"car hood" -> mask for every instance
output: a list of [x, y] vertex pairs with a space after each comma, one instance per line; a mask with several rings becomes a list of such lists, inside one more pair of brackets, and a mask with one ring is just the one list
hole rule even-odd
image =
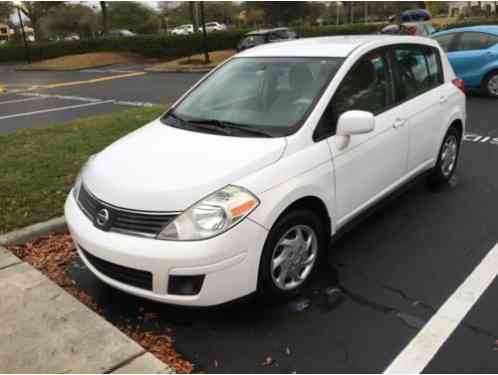
[[174, 128], [163, 124], [158, 120], [128, 135], [109, 146], [89, 161], [82, 176], [84, 185], [96, 197], [115, 206], [129, 209], [149, 211], [181, 211], [213, 192], [277, 161], [283, 154], [286, 144], [285, 138], [261, 138], [235, 137], [202, 133]]

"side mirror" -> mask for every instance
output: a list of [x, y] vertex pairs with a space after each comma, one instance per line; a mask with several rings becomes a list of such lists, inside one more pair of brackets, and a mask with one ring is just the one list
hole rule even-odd
[[356, 110], [352, 110], [344, 113], [339, 117], [336, 131], [337, 139], [337, 145], [339, 149], [343, 149], [349, 144], [350, 136], [355, 135], [368, 133], [373, 131], [375, 127], [375, 117], [371, 112]]

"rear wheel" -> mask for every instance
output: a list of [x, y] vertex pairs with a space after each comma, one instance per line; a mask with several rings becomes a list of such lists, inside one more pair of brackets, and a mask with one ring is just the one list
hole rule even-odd
[[498, 70], [496, 70], [489, 73], [488, 74], [483, 81], [483, 87], [487, 94], [492, 97], [497, 98], [498, 98]]
[[284, 214], [272, 228], [265, 243], [260, 263], [258, 282], [258, 293], [265, 298], [283, 298], [296, 295], [302, 290], [316, 271], [320, 257], [328, 243], [326, 227], [321, 218], [309, 209], [297, 209]]
[[430, 177], [430, 181], [436, 184], [440, 184], [447, 183], [451, 178], [456, 168], [459, 154], [461, 133], [455, 126], [451, 126], [445, 136], [441, 146], [438, 158], [435, 168], [434, 168]]

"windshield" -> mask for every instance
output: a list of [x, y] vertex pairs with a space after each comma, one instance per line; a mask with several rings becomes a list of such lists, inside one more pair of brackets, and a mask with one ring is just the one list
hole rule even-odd
[[289, 57], [255, 58], [235, 58], [224, 65], [203, 82], [200, 86], [187, 96], [174, 110], [169, 112], [163, 120], [168, 125], [192, 129], [191, 123], [209, 122], [227, 127], [231, 124], [233, 128], [258, 128], [270, 136], [283, 136], [291, 134], [299, 128], [326, 86], [337, 71], [344, 59], [340, 58], [294, 58]]

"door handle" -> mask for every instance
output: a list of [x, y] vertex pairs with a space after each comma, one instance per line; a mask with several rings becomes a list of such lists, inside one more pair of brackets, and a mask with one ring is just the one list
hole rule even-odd
[[394, 129], [396, 129], [400, 127], [405, 126], [403, 125], [407, 122], [406, 121], [405, 119], [397, 118], [394, 122], [392, 126], [393, 126]]
[[441, 96], [439, 100], [441, 104], [442, 104], [446, 102], [447, 102], [448, 98], [447, 96]]

